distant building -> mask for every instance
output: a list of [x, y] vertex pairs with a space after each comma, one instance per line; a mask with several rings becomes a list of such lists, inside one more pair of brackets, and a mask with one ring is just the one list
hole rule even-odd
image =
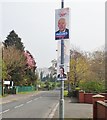
[[42, 72], [42, 76], [43, 78], [50, 74], [50, 73], [49, 69], [44, 67], [45, 68], [37, 68], [38, 76], [39, 74], [39, 79], [41, 79], [41, 74]]

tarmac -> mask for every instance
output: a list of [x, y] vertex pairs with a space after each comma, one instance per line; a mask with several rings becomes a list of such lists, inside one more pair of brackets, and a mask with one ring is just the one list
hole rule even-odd
[[[78, 103], [78, 100], [74, 97], [70, 97], [72, 98], [65, 98], [64, 101], [64, 118], [68, 120], [69, 117], [69, 120], [92, 120], [93, 116], [93, 105], [91, 104]], [[53, 118], [59, 118], [59, 106], [58, 106], [54, 114]]]
[[[93, 114], [93, 105], [91, 104], [78, 103], [78, 100], [76, 98], [72, 97], [71, 98], [67, 97], [65, 98], [64, 99], [64, 118], [70, 118], [70, 120], [92, 120]], [[35, 93], [29, 92], [31, 93], [23, 94], [19, 94], [9, 95], [5, 97], [1, 98], [0, 99], [0, 104], [2, 104], [2, 105], [6, 103], [8, 103], [12, 101], [15, 101], [21, 99], [26, 99], [26, 98], [34, 95], [39, 93], [41, 92], [33, 92]], [[57, 104], [57, 105], [54, 109], [52, 113], [54, 115], [50, 118], [59, 118], [59, 104]]]
[[24, 94], [18, 94], [8, 95], [5, 97], [1, 97], [0, 100], [0, 106], [2, 103], [2, 105], [6, 103], [7, 103], [21, 99], [25, 99], [31, 96], [34, 96], [36, 93], [36, 95], [42, 91], [37, 91], [35, 92], [31, 92]]

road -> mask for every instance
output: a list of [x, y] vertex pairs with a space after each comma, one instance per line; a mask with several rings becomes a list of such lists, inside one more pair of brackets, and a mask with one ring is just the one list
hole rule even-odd
[[2, 108], [2, 112], [0, 112], [0, 115], [2, 115], [2, 118], [48, 118], [52, 111], [59, 102], [59, 92], [58, 90], [54, 90], [52, 91], [44, 91], [36, 95], [36, 94], [31, 96], [31, 97], [24, 99], [19, 100], [4, 104], [3, 104]]

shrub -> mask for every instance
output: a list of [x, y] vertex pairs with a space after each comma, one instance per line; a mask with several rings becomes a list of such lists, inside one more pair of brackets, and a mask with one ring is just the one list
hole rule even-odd
[[104, 91], [104, 84], [100, 81], [101, 82], [97, 81], [85, 81], [87, 82], [80, 83], [80, 88], [86, 92], [99, 93]]

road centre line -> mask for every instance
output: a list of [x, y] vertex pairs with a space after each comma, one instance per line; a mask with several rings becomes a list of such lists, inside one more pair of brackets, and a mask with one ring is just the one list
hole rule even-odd
[[[23, 106], [25, 104], [21, 104], [19, 105], [14, 107], [15, 109]], [[29, 103], [33, 101], [34, 100], [36, 100], [42, 97], [37, 97], [39, 98], [36, 98], [25, 103]], [[7, 112], [11, 109], [8, 109], [2, 112], [0, 112], [0, 115], [3, 113]]]
[[27, 102], [25, 103], [29, 103], [33, 101], [31, 100]]
[[42, 97], [37, 97], [39, 98], [36, 98], [25, 103], [27, 103], [27, 104], [33, 101], [34, 100], [36, 100]]
[[38, 99], [41, 98], [41, 95], [40, 97], [33, 99], [36, 100]]
[[1, 114], [8, 112], [10, 109], [8, 109], [0, 113]]
[[25, 104], [21, 104], [21, 105], [16, 106], [13, 108], [18, 108], [24, 105]]
[[33, 99], [36, 100], [40, 98], [38, 98]]
[[[25, 104], [21, 104], [19, 105], [14, 107], [15, 109], [23, 106]], [[8, 109], [2, 112], [0, 112], [0, 115], [9, 111], [11, 109]], [[36, 100], [42, 97], [37, 97], [39, 98], [36, 98], [25, 103], [29, 103], [33, 101], [34, 100]]]

